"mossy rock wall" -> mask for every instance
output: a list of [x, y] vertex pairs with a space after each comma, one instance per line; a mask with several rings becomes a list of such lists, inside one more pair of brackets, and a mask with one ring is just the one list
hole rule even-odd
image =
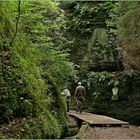
[[[102, 27], [104, 30], [106, 27], [106, 21], [109, 17], [109, 13], [114, 6], [113, 2], [101, 2], [94, 1], [96, 2], [86, 1], [71, 1], [73, 2], [63, 1], [65, 2], [61, 2], [60, 7], [65, 10], [65, 15], [67, 19], [66, 24], [67, 26], [65, 34], [67, 40], [68, 40], [67, 44], [65, 44], [65, 47], [69, 50], [70, 56], [70, 60], [76, 64], [80, 66], [83, 65], [83, 60], [86, 54], [87, 55], [88, 55], [88, 51], [90, 49], [91, 45], [91, 40], [96, 38], [94, 32], [97, 28], [102, 31]], [[102, 37], [103, 33], [103, 31], [101, 34]]]
[[[40, 17], [43, 18], [40, 11], [36, 11], [37, 14], [30, 13], [29, 11], [32, 10], [32, 6], [38, 7], [38, 9], [47, 9], [47, 6], [57, 8], [55, 3], [51, 2], [38, 1], [38, 3], [29, 1], [21, 2], [21, 16], [18, 25], [18, 31], [14, 40], [12, 44], [11, 42], [14, 36], [15, 30], [15, 26], [18, 6], [16, 1], [2, 1], [0, 4], [0, 37], [1, 35], [0, 44], [0, 138], [30, 139], [55, 138], [60, 138], [64, 132], [67, 128], [66, 109], [66, 105], [60, 94], [60, 92], [64, 82], [63, 78], [64, 74], [58, 65], [55, 63], [56, 68], [52, 65], [56, 59], [59, 63], [64, 61], [65, 66], [65, 70], [67, 70], [66, 76], [68, 71], [68, 69], [72, 70], [72, 66], [68, 64], [68, 60], [64, 57], [61, 57], [66, 54], [58, 55], [57, 50], [53, 55], [53, 51], [49, 51], [49, 56], [46, 53], [46, 48], [52, 47], [46, 43], [44, 48], [42, 47], [38, 48], [32, 39], [30, 38], [29, 29], [35, 30], [36, 34], [36, 22], [33, 24], [36, 19]], [[44, 55], [43, 52], [49, 57], [45, 59], [49, 61], [51, 66], [44, 67], [40, 63], [42, 59], [44, 60]], [[47, 26], [38, 23], [40, 28], [42, 27], [39, 31], [45, 26]], [[40, 39], [36, 38], [40, 35], [37, 35], [32, 38], [40, 41]], [[50, 76], [45, 78], [45, 72]], [[52, 8], [50, 13], [52, 12], [53, 8]], [[55, 108], [51, 108], [52, 105]], [[28, 26], [30, 28], [25, 28]], [[46, 71], [44, 72], [44, 68]]]
[[[86, 110], [93, 113], [105, 115], [109, 116], [126, 121], [130, 122], [130, 123], [139, 125], [140, 123], [140, 87], [139, 89], [140, 81], [140, 74], [139, 72], [125, 71], [124, 72], [118, 73], [117, 74], [104, 72], [101, 73], [95, 72], [90, 75], [87, 83], [89, 88], [88, 92], [87, 93]], [[112, 98], [112, 89], [115, 82], [115, 81], [119, 81], [115, 83], [119, 84], [117, 86], [119, 90], [118, 93], [118, 99], [114, 100]]]

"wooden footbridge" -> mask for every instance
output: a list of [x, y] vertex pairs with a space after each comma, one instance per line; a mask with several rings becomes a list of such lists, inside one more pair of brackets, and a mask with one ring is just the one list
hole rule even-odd
[[116, 126], [127, 125], [130, 123], [126, 122], [120, 120], [105, 116], [101, 115], [93, 114], [84, 112], [80, 113], [76, 113], [76, 111], [71, 111], [67, 113], [68, 115], [77, 119], [78, 121], [83, 122], [83, 121], [88, 123], [90, 125], [106, 126]]

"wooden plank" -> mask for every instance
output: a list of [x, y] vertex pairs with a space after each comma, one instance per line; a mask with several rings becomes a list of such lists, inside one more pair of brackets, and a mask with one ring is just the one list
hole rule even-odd
[[84, 112], [80, 113], [76, 113], [75, 111], [71, 111], [67, 113], [67, 114], [71, 116], [82, 120], [86, 122], [87, 122], [92, 125], [92, 124], [95, 125], [127, 125], [130, 123], [126, 122], [120, 120], [105, 116], [101, 115], [93, 114]]

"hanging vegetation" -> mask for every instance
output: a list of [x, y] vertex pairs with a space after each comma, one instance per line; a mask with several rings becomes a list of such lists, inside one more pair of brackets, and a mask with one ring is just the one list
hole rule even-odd
[[[72, 66], [72, 63], [68, 62], [67, 54], [58, 49], [62, 47], [62, 41], [64, 40], [54, 41], [56, 36], [60, 37], [61, 33], [62, 24], [64, 20], [62, 11], [57, 10], [57, 4], [53, 2], [49, 1], [45, 2], [46, 1], [22, 1], [20, 7], [21, 12], [20, 17], [18, 20], [18, 25], [17, 27], [16, 18], [19, 4], [15, 1], [11, 2], [4, 2], [4, 1], [0, 3], [0, 12], [1, 22], [0, 31], [1, 35], [0, 50], [1, 48], [0, 57], [1, 55], [0, 64], [0, 88], [2, 92], [0, 98], [0, 108], [1, 124], [10, 122], [8, 129], [3, 134], [7, 138], [59, 138], [63, 134], [67, 127], [66, 118], [65, 105], [64, 101], [60, 95], [61, 90], [68, 80], [74, 78], [75, 73]], [[56, 106], [51, 107], [54, 103], [54, 101]], [[12, 39], [12, 45], [10, 44]], [[15, 32], [15, 27], [16, 29], [16, 35]]]

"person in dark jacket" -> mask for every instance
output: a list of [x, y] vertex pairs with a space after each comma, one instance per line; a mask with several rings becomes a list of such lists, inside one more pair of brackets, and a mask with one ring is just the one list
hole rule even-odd
[[83, 104], [85, 100], [86, 95], [86, 91], [84, 86], [82, 86], [81, 82], [78, 82], [78, 85], [75, 90], [74, 96], [76, 104], [76, 112], [80, 111], [79, 112], [81, 113], [83, 109]]

